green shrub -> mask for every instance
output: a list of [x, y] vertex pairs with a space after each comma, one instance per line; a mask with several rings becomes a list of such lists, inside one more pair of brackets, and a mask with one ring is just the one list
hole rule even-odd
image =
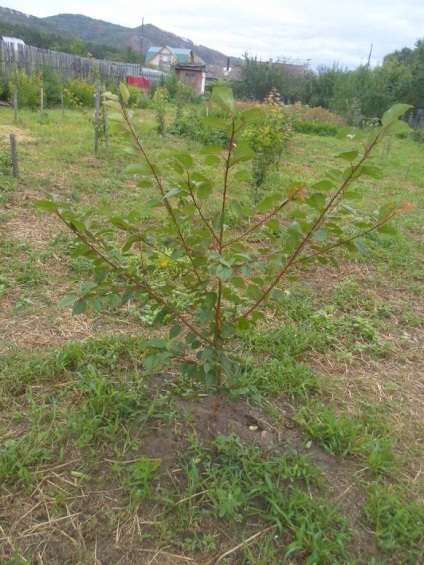
[[145, 109], [149, 107], [151, 103], [151, 99], [148, 93], [139, 89], [138, 87], [130, 85], [128, 88], [130, 95], [128, 103], [129, 106], [141, 109]]
[[5, 75], [0, 76], [0, 100], [5, 101], [6, 101], [10, 100], [11, 96], [10, 83], [10, 76], [7, 74], [3, 74]]
[[40, 93], [43, 86], [43, 79], [41, 73], [37, 73], [33, 75], [29, 76], [22, 70], [17, 69], [10, 75], [9, 92], [11, 97], [15, 86], [17, 87], [18, 95], [18, 106], [32, 109], [36, 109], [40, 104]]
[[58, 105], [61, 101], [61, 95], [63, 88], [62, 83], [58, 75], [54, 73], [52, 69], [44, 68], [42, 75], [43, 79], [44, 99], [44, 105], [47, 106]]
[[[225, 377], [240, 375], [243, 361], [234, 355], [234, 337], [265, 317], [264, 307], [286, 302], [286, 295], [281, 286], [291, 275], [293, 269], [314, 263], [338, 265], [332, 251], [341, 245], [360, 252], [364, 246], [358, 239], [376, 229], [392, 234], [394, 229], [384, 224], [410, 206], [385, 203], [374, 216], [367, 210], [349, 208], [350, 222], [346, 220], [347, 185], [364, 175], [374, 177], [380, 174], [379, 168], [365, 164], [375, 147], [387, 136], [409, 131], [407, 124], [398, 120], [411, 106], [401, 104], [393, 106], [382, 118], [382, 125], [363, 141], [362, 132], [350, 129], [341, 133], [345, 142], [353, 141], [359, 148], [337, 155], [344, 162], [326, 178], [308, 187], [304, 182], [296, 183], [268, 195], [253, 208], [245, 205], [241, 199], [243, 183], [250, 178], [248, 167], [255, 154], [243, 134], [253, 123], [262, 123], [264, 110], [256, 108], [240, 113], [230, 90], [223, 86], [213, 90], [212, 101], [220, 109], [221, 119], [215, 115], [204, 117], [202, 122], [229, 137], [225, 152], [220, 144], [210, 144], [201, 151], [202, 163], [187, 153], [175, 152], [167, 158], [161, 155], [156, 164], [134, 130], [132, 112], [128, 110], [129, 92], [125, 85], [120, 84], [121, 106], [118, 96], [108, 93], [104, 106], [112, 111], [109, 121], [111, 132], [125, 135], [127, 153], [137, 158], [126, 169], [128, 173], [138, 175], [137, 188], [149, 190], [137, 193], [142, 209], [135, 206], [121, 216], [115, 209], [99, 222], [100, 209], [74, 213], [69, 203], [54, 195], [37, 203], [37, 207], [54, 213], [79, 238], [72, 257], [83, 257], [91, 261], [95, 271], [94, 278], [60, 302], [62, 306], [73, 305], [73, 313], [78, 314], [88, 309], [114, 308], [132, 301], [151, 303], [160, 308], [155, 321], [169, 324], [169, 339], [153, 339], [145, 342], [144, 367], [151, 372], [176, 357], [183, 361], [179, 369], [186, 375], [204, 380], [207, 386], [222, 386]], [[176, 274], [170, 279], [158, 277], [155, 266], [148, 260], [155, 257], [164, 266], [172, 264]], [[153, 207], [160, 222], [145, 222]]]
[[293, 121], [293, 130], [297, 133], [303, 133], [316, 135], [321, 136], [335, 136], [339, 130], [339, 127], [331, 123], [320, 122], [306, 121]]
[[249, 141], [250, 146], [254, 152], [254, 157], [252, 163], [252, 172], [254, 192], [254, 197], [257, 198], [257, 190], [265, 182], [268, 171], [273, 167], [277, 168], [285, 145], [292, 135], [291, 123], [285, 110], [285, 105], [281, 102], [279, 93], [274, 87], [265, 99], [262, 107], [264, 111], [264, 117], [262, 121], [251, 126], [246, 131], [245, 136]]
[[340, 127], [343, 127], [347, 125], [346, 120], [341, 116], [335, 113], [321, 107], [312, 107], [298, 102], [291, 105], [286, 105], [286, 109], [287, 115], [291, 118], [292, 122], [300, 121], [301, 122], [307, 122], [330, 123]]
[[80, 105], [88, 107], [94, 107], [95, 103], [95, 98], [96, 86], [91, 82], [77, 78], [71, 78], [66, 82], [64, 90], [65, 97], [65, 101], [69, 107], [74, 107]]
[[203, 123], [201, 120], [204, 115], [204, 109], [192, 107], [188, 109], [182, 109], [177, 115], [173, 123], [168, 128], [168, 132], [174, 135], [178, 135], [205, 145], [216, 143], [223, 144], [227, 142], [228, 140], [226, 133], [218, 129], [214, 129]]

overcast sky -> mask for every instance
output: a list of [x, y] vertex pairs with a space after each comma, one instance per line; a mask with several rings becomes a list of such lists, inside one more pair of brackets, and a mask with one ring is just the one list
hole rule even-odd
[[144, 2], [140, 0], [62, 0], [58, 2], [51, 0], [0, 0], [0, 6], [14, 9], [38, 17], [45, 17], [62, 13], [79, 14], [132, 28], [140, 26], [144, 15], [145, 22], [231, 56], [241, 57], [246, 53], [261, 60], [280, 59], [304, 63], [309, 61], [312, 68], [336, 63], [343, 67], [352, 68], [367, 62], [372, 45], [371, 65], [379, 64], [385, 55], [403, 47], [413, 48], [416, 40], [424, 38], [424, 0], [177, 0], [160, 0]]

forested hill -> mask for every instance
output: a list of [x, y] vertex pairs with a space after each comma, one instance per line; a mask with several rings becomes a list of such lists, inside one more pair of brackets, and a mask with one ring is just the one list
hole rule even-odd
[[[90, 51], [94, 57], [103, 58], [118, 53], [124, 51], [131, 58], [139, 57], [141, 32], [141, 15], [139, 27], [129, 28], [78, 14], [61, 14], [44, 18], [38, 18], [12, 9], [0, 7], [0, 35], [8, 35], [21, 37], [26, 43], [39, 47], [70, 52], [80, 49]], [[219, 51], [200, 45], [195, 45], [192, 41], [161, 29], [151, 24], [145, 24], [143, 31], [143, 53], [152, 45], [168, 45], [181, 48], [190, 48], [209, 65], [225, 65], [228, 57]]]

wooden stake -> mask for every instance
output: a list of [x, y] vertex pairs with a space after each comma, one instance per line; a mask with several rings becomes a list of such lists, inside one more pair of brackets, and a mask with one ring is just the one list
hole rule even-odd
[[14, 113], [14, 120], [16, 124], [18, 120], [18, 90], [16, 84], [14, 87], [13, 95]]
[[96, 156], [98, 152], [99, 138], [99, 127], [100, 105], [100, 82], [97, 82], [95, 106], [95, 118], [94, 123], [95, 121], [94, 128], [95, 126], [94, 145], [94, 150]]
[[19, 176], [18, 163], [16, 145], [16, 139], [15, 134], [10, 134], [10, 139], [11, 153], [13, 168], [13, 174], [15, 178], [18, 178]]

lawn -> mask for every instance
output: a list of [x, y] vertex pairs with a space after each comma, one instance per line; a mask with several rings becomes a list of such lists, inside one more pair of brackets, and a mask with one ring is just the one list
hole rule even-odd
[[[310, 267], [284, 289], [286, 297], [259, 325], [234, 339], [234, 350], [244, 359], [244, 369], [229, 392], [211, 392], [180, 374], [175, 364], [149, 371], [143, 362], [144, 338], [163, 336], [166, 330], [150, 310], [130, 301], [123, 309], [72, 315], [69, 308], [59, 308], [58, 302], [91, 274], [91, 264], [82, 257], [73, 257], [74, 238], [56, 218], [32, 206], [46, 193], [56, 193], [79, 210], [112, 206], [118, 211], [128, 210], [149, 198], [124, 171], [129, 160], [115, 136], [94, 155], [94, 129], [90, 110], [21, 112], [15, 125], [11, 108], [0, 108], [0, 561], [6, 565], [243, 564], [420, 563], [424, 550], [423, 463], [424, 401], [424, 339], [423, 261], [424, 145], [409, 139], [390, 138], [378, 150], [375, 158], [384, 171], [384, 178], [361, 181], [371, 207], [392, 200], [413, 202], [414, 208], [394, 219], [399, 235], [371, 234], [366, 238], [366, 256], [339, 251], [339, 269], [326, 265]], [[271, 172], [264, 190], [297, 181], [320, 180], [343, 146], [337, 138], [295, 134], [285, 149], [278, 171]], [[140, 127], [146, 146], [155, 155], [177, 150], [199, 155], [200, 145], [172, 135], [160, 136], [147, 126], [153, 117], [145, 110]], [[16, 134], [20, 177], [14, 180], [6, 159], [10, 133]]]

